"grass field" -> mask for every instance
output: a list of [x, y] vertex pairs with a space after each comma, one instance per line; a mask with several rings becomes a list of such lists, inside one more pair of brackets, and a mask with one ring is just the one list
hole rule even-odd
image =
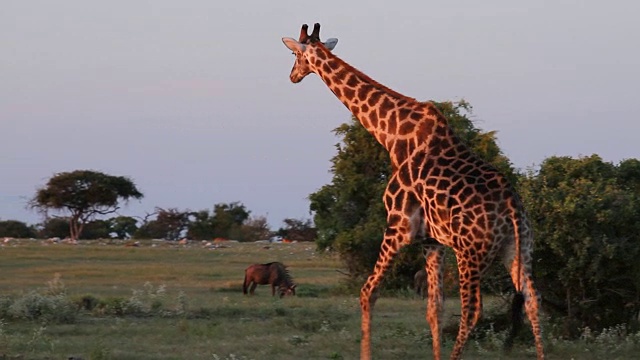
[[[316, 253], [314, 243], [285, 244], [231, 243], [226, 248], [206, 249], [196, 244], [182, 246], [159, 242], [143, 241], [139, 247], [127, 247], [118, 243], [89, 242], [78, 245], [48, 244], [39, 241], [23, 240], [0, 246], [0, 359], [65, 359], [72, 357], [87, 359], [355, 359], [359, 357], [360, 315], [357, 294], [340, 290], [344, 275], [340, 273], [340, 263], [334, 256]], [[383, 296], [376, 304], [373, 322], [373, 354], [376, 359], [408, 359], [431, 358], [431, 340], [425, 318], [425, 302], [409, 293], [393, 297]], [[640, 352], [640, 335], [619, 335], [613, 331], [607, 334], [594, 335], [572, 342], [547, 338], [548, 359], [638, 358]], [[288, 265], [298, 287], [296, 297], [274, 298], [268, 286], [259, 286], [254, 297], [243, 296], [241, 287], [244, 270], [250, 263], [280, 261]], [[533, 341], [521, 341], [508, 356], [501, 351], [504, 334], [480, 329], [465, 349], [464, 359], [535, 359]], [[454, 299], [447, 299], [444, 322], [455, 328], [459, 302]], [[485, 298], [485, 312], [502, 311], [503, 303]], [[445, 334], [444, 354], [450, 353], [454, 336]]]

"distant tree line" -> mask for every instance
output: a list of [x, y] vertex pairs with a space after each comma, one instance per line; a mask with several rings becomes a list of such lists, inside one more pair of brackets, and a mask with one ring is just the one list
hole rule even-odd
[[[188, 210], [180, 211], [174, 208], [168, 209], [156, 208], [155, 212], [142, 219], [126, 216], [118, 216], [107, 219], [98, 219], [86, 222], [78, 239], [83, 240], [108, 239], [154, 239], [177, 240], [184, 238], [195, 240], [211, 240], [219, 238], [247, 241], [265, 240], [277, 236], [298, 241], [315, 241], [316, 231], [310, 219], [304, 220], [287, 218], [283, 220], [284, 225], [276, 230], [271, 230], [265, 217], [251, 217], [243, 205], [238, 203], [229, 204], [215, 204], [213, 213], [205, 210], [194, 212]], [[36, 225], [29, 225], [23, 222], [14, 220], [0, 220], [0, 237], [45, 239], [52, 238], [69, 238], [70, 219], [66, 217], [51, 217]], [[233, 213], [244, 213], [242, 217], [233, 218]]]
[[104, 219], [108, 214], [116, 214], [122, 202], [144, 197], [132, 180], [122, 176], [114, 176], [91, 170], [75, 170], [77, 171], [57, 173], [49, 179], [46, 185], [38, 189], [29, 203], [30, 207], [43, 214], [45, 220], [40, 224], [30, 226], [19, 221], [11, 220], [0, 221], [0, 236], [22, 238], [69, 238], [73, 240], [84, 239], [116, 238], [121, 239], [146, 239], [150, 238], [176, 240], [184, 238], [198, 240], [208, 240], [220, 238], [248, 241], [268, 239], [274, 235], [279, 235], [296, 241], [315, 241], [316, 232], [311, 220], [284, 219], [285, 226], [273, 232], [264, 216], [251, 217], [250, 212], [244, 205], [238, 202], [215, 204], [212, 211], [206, 210], [197, 211], [159, 208], [141, 219], [120, 215]]

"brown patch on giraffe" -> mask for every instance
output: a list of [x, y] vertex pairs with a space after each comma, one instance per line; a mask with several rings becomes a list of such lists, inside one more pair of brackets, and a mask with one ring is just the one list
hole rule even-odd
[[398, 117], [400, 121], [406, 120], [411, 112], [411, 110], [406, 108], [400, 108], [398, 111]]
[[322, 78], [328, 86], [331, 86], [332, 84], [332, 82], [328, 75], [323, 75]]
[[382, 102], [378, 108], [379, 113], [381, 117], [386, 117], [388, 112], [395, 108], [395, 104], [388, 98], [390, 97], [387, 96], [383, 97]]
[[[372, 111], [369, 116], [370, 123], [373, 127], [377, 127], [378, 125], [378, 117], [375, 111]], [[368, 105], [364, 104], [362, 106], [364, 107]]]
[[437, 185], [437, 189], [442, 190], [448, 190], [451, 185], [451, 183], [449, 179], [448, 178], [444, 178], [439, 180]]
[[[438, 157], [436, 161], [437, 162], [437, 166], [441, 167], [445, 167], [450, 165], [451, 163], [450, 159], [449, 159], [442, 157]], [[451, 167], [454, 168], [456, 167]]]
[[369, 96], [368, 102], [369, 106], [373, 107], [376, 106], [382, 95], [383, 94], [379, 91], [372, 91], [370, 95]]
[[[331, 76], [332, 81], [337, 85], [341, 85], [342, 83], [342, 79], [335, 75], [333, 76]], [[339, 98], [341, 97], [340, 95]]]
[[329, 63], [325, 63], [323, 64], [322, 65], [322, 70], [325, 74], [329, 75], [330, 74], [332, 70], [328, 64]]
[[393, 198], [389, 196], [385, 196], [384, 198], [384, 202], [385, 208], [387, 211], [387, 212], [392, 208], [393, 204]]
[[348, 99], [353, 99], [355, 96], [355, 90], [351, 88], [344, 88], [343, 93], [344, 97]]
[[397, 121], [392, 121], [389, 119], [388, 123], [388, 127], [387, 132], [392, 134], [396, 134], [397, 133], [397, 129], [398, 123]]
[[338, 87], [335, 87], [331, 88], [331, 89], [336, 96], [338, 97], [342, 97], [342, 92], [340, 88]]
[[401, 135], [407, 135], [411, 133], [415, 130], [415, 123], [406, 121], [401, 123], [398, 129], [398, 134]]
[[413, 111], [412, 113], [411, 111], [410, 118], [413, 120], [417, 121], [423, 118], [423, 114], [419, 112]]
[[364, 102], [365, 101], [366, 101], [369, 95], [373, 90], [374, 92], [373, 86], [364, 84], [366, 85], [361, 85], [358, 89], [357, 94], [359, 99]]
[[418, 137], [422, 139], [426, 139], [427, 138], [433, 133], [433, 129], [435, 125], [435, 123], [434, 119], [425, 117], [419, 123], [416, 132], [416, 137]]
[[446, 124], [438, 124], [438, 126], [436, 126], [435, 132], [435, 136], [444, 138], [447, 134], [448, 131], [447, 128]]
[[343, 67], [337, 71], [336, 75], [342, 79], [345, 79], [349, 74], [349, 72]]
[[397, 194], [397, 193], [400, 189], [400, 185], [396, 179], [395, 178], [391, 180], [387, 186], [387, 192], [390, 194]]
[[346, 85], [353, 88], [356, 88], [359, 82], [356, 76], [352, 74], [347, 78]]
[[[369, 112], [369, 108], [367, 104], [365, 103], [361, 105], [361, 110], [364, 114], [365, 113]], [[374, 111], [373, 113], [375, 113]]]
[[316, 52], [316, 53], [318, 57], [319, 58], [323, 60], [326, 60], [327, 59], [327, 55], [323, 52], [325, 51], [320, 50]]

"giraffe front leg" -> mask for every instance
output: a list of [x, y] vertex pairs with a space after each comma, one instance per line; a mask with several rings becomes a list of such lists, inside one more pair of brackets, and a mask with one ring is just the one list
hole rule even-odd
[[444, 299], [443, 292], [443, 273], [444, 247], [435, 245], [437, 246], [425, 246], [423, 251], [425, 259], [425, 267], [427, 274], [428, 296], [426, 319], [430, 326], [432, 337], [433, 355], [435, 360], [439, 360], [441, 356], [442, 315]]
[[400, 248], [405, 245], [410, 241], [411, 237], [409, 233], [399, 231], [395, 228], [388, 227], [386, 231], [379, 256], [373, 271], [362, 288], [360, 294], [361, 320], [361, 331], [362, 335], [361, 344], [361, 360], [367, 360], [371, 358], [371, 311], [377, 299], [377, 290], [394, 257]]
[[361, 360], [367, 360], [371, 358], [371, 312], [377, 298], [377, 289], [397, 252], [402, 247], [410, 243], [422, 224], [420, 213], [421, 205], [416, 194], [411, 189], [407, 190], [400, 181], [399, 172], [396, 172], [389, 182], [383, 198], [387, 214], [387, 226], [377, 261], [372, 274], [368, 278], [361, 290], [360, 295], [361, 319]]

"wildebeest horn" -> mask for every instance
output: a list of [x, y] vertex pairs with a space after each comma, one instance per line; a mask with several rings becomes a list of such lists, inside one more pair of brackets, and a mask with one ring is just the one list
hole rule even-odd
[[314, 26], [312, 33], [310, 37], [314, 40], [319, 40], [320, 38], [319, 33], [320, 29], [320, 25], [319, 23], [315, 23]]
[[303, 24], [300, 33], [299, 41], [300, 43], [304, 43], [308, 40], [308, 36], [309, 37], [307, 32], [308, 30], [308, 26], [307, 24]]

